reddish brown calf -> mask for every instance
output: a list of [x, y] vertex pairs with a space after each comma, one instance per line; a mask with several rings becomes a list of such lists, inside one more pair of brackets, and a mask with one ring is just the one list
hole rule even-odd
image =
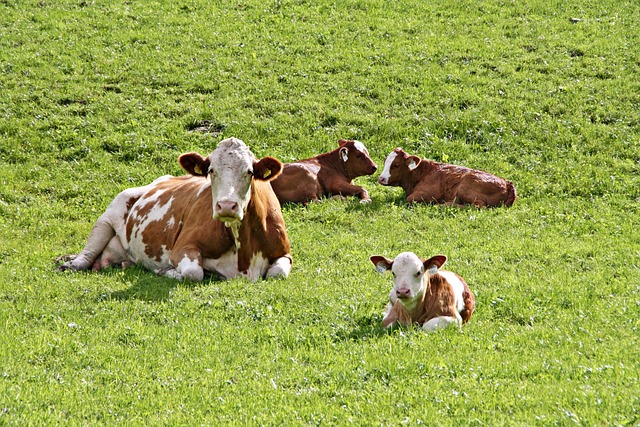
[[285, 164], [282, 173], [275, 179], [271, 183], [273, 190], [281, 203], [290, 202], [306, 204], [310, 201], [318, 200], [322, 197], [334, 195], [359, 197], [363, 203], [371, 201], [367, 191], [362, 187], [352, 184], [352, 180], [359, 176], [370, 175], [377, 171], [377, 166], [371, 159], [365, 146], [358, 141], [346, 140], [340, 140], [338, 149], [307, 159]]
[[383, 327], [389, 327], [396, 323], [401, 325], [408, 326], [414, 323], [419, 325], [426, 331], [431, 332], [453, 324], [460, 326], [464, 323], [468, 322], [475, 308], [475, 297], [464, 279], [455, 273], [439, 269], [446, 261], [446, 255], [437, 255], [425, 260], [410, 251], [399, 254], [394, 260], [381, 256], [374, 256], [370, 258], [377, 271], [382, 272], [389, 270], [393, 272], [393, 287], [389, 295], [390, 301], [382, 322]]
[[490, 173], [465, 167], [440, 163], [408, 154], [400, 148], [396, 148], [389, 155], [385, 161], [384, 169], [378, 180], [380, 184], [388, 186], [398, 186], [404, 188], [408, 203], [419, 202], [434, 203], [459, 206], [469, 204], [479, 207], [512, 206], [516, 198], [516, 191], [513, 183]]

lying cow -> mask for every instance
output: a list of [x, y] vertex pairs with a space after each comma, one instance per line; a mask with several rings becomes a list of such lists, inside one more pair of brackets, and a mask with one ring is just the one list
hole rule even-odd
[[218, 273], [228, 279], [241, 275], [256, 281], [259, 277], [288, 276], [292, 265], [289, 242], [279, 203], [268, 182], [281, 172], [282, 163], [273, 157], [265, 157], [259, 161], [240, 139], [231, 138], [221, 141], [209, 158], [195, 153], [182, 154], [178, 162], [190, 175], [178, 177], [164, 176], [145, 186], [125, 190], [116, 197], [95, 224], [85, 247], [78, 256], [60, 266], [61, 270], [99, 269], [114, 264], [137, 263], [162, 275], [178, 279], [202, 280], [206, 271]]
[[409, 155], [400, 148], [396, 148], [386, 158], [383, 171], [377, 181], [381, 184], [387, 186], [398, 186], [403, 188], [408, 202], [425, 202], [459, 206], [467, 204], [472, 204], [478, 207], [493, 207], [501, 205], [511, 206], [516, 198], [516, 191], [513, 183], [489, 173], [460, 166], [440, 163]]
[[443, 328], [451, 324], [461, 325], [469, 321], [475, 307], [475, 298], [468, 285], [461, 277], [452, 272], [438, 269], [446, 262], [446, 255], [437, 255], [425, 260], [411, 252], [400, 253], [393, 261], [381, 256], [372, 256], [370, 259], [378, 272], [393, 271], [393, 287], [390, 294], [390, 301], [381, 324], [385, 327], [389, 327], [396, 323], [406, 326], [416, 323], [421, 326], [423, 330], [430, 332]]
[[307, 159], [285, 164], [281, 175], [270, 183], [281, 203], [292, 202], [306, 204], [310, 201], [318, 200], [322, 197], [333, 195], [350, 196], [358, 196], [364, 204], [371, 201], [367, 191], [362, 187], [352, 184], [352, 180], [356, 177], [373, 174], [377, 169], [377, 165], [372, 161], [366, 148], [360, 141], [339, 140], [339, 147], [332, 151]]

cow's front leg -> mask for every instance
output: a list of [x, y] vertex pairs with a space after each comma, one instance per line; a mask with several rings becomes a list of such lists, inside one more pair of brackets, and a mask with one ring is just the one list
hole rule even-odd
[[419, 191], [415, 191], [407, 196], [407, 201], [409, 204], [420, 203], [428, 203], [437, 204], [439, 203], [440, 195], [434, 192], [430, 191], [421, 190]]
[[395, 324], [406, 326], [410, 326], [412, 323], [412, 319], [410, 315], [400, 301], [396, 301], [390, 308], [383, 319], [382, 324], [383, 327], [387, 328]]
[[330, 190], [334, 194], [339, 194], [343, 196], [356, 196], [360, 198], [362, 203], [366, 203], [371, 202], [368, 192], [362, 187], [348, 183], [341, 183], [334, 185], [336, 186]]
[[156, 270], [157, 274], [173, 278], [179, 280], [183, 280], [202, 281], [204, 277], [203, 261], [200, 252], [196, 250], [184, 251], [174, 251], [170, 258], [171, 266], [162, 269]]
[[397, 320], [397, 313], [393, 311], [393, 303], [392, 305], [391, 303], [387, 305], [387, 308], [383, 317], [382, 324], [383, 328], [388, 328], [392, 326]]
[[273, 262], [270, 266], [265, 275], [266, 278], [275, 277], [281, 277], [286, 278], [289, 274], [291, 270], [292, 266], [292, 262], [291, 258], [287, 257], [280, 257]]

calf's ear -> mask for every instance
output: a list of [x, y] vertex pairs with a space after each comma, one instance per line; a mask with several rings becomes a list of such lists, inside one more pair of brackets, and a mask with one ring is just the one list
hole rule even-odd
[[421, 160], [419, 157], [415, 156], [409, 156], [406, 161], [406, 163], [410, 170], [414, 170], [420, 164]]
[[265, 181], [269, 181], [277, 177], [281, 173], [283, 166], [281, 162], [277, 159], [273, 157], [268, 156], [263, 158], [259, 162], [254, 163], [253, 167], [254, 179]]
[[183, 154], [179, 157], [179, 163], [182, 168], [187, 172], [192, 175], [197, 176], [207, 176], [208, 171], [210, 164], [209, 158], [204, 157], [199, 154], [194, 152]]
[[392, 268], [393, 262], [393, 261], [385, 257], [377, 255], [375, 255], [370, 257], [371, 262], [373, 263], [376, 268], [376, 272], [383, 273]]
[[446, 263], [447, 259], [448, 258], [444, 255], [437, 255], [423, 261], [423, 264], [426, 272], [427, 271], [433, 267], [440, 268]]
[[348, 158], [348, 148], [347, 148], [343, 146], [339, 150], [339, 154], [343, 162], [347, 162]]

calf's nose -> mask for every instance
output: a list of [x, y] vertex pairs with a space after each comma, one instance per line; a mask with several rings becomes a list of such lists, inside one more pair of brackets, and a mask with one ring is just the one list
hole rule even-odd
[[388, 181], [387, 178], [386, 178], [382, 176], [381, 175], [378, 179], [378, 183], [383, 184], [383, 185], [387, 184]]
[[396, 293], [397, 297], [402, 298], [409, 297], [410, 295], [410, 289], [408, 288], [398, 288], [396, 291]]

